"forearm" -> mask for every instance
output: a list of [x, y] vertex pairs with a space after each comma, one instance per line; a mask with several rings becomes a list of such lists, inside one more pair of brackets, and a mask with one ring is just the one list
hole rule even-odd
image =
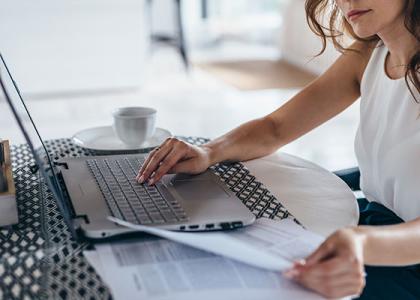
[[275, 134], [276, 130], [275, 125], [271, 119], [267, 117], [264, 118], [256, 119], [243, 124], [224, 135], [204, 145], [205, 148], [209, 149], [211, 164], [214, 164], [225, 161], [244, 161], [265, 156], [272, 153], [279, 148], [279, 142]]
[[420, 218], [409, 222], [396, 225], [384, 226], [361, 226], [355, 229], [364, 238], [364, 260], [366, 265], [382, 265], [393, 266], [419, 264], [420, 262]]
[[343, 55], [320, 77], [302, 90], [285, 104], [266, 117], [248, 122], [204, 146], [210, 150], [212, 164], [224, 161], [243, 161], [260, 157], [267, 155], [298, 138], [336, 115], [352, 104], [360, 95], [360, 89], [358, 75], [364, 63], [360, 56], [349, 51], [348, 55]]
[[224, 161], [244, 161], [265, 156], [272, 153], [281, 147], [295, 140], [331, 118], [336, 115], [350, 105], [357, 98], [357, 94], [350, 94], [345, 97], [341, 97], [340, 101], [334, 99], [336, 98], [328, 99], [324, 93], [322, 84], [313, 84], [306, 88], [281, 107], [264, 118], [257, 119], [246, 123], [226, 134], [205, 145], [210, 151], [212, 164]]

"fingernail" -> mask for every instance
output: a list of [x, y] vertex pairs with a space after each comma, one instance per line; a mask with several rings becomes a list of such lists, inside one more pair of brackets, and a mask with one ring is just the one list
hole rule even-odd
[[299, 265], [306, 265], [306, 260], [304, 259], [299, 259], [301, 260], [297, 260], [295, 263]]
[[148, 182], [149, 187], [150, 186], [154, 184], [154, 180], [152, 179], [151, 178]]
[[144, 177], [145, 176], [141, 175], [138, 180], [140, 182], [138, 183], [143, 183], [144, 181]]
[[298, 271], [294, 269], [291, 269], [283, 273], [284, 276], [289, 279], [293, 279], [299, 275], [299, 272]]

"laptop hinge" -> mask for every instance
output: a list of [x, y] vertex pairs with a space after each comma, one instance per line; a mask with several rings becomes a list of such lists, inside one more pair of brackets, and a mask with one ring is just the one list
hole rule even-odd
[[54, 161], [54, 165], [60, 167], [62, 167], [67, 170], [69, 169], [67, 162], [64, 162]]
[[71, 217], [74, 218], [76, 217], [75, 209], [74, 208], [69, 194], [66, 186], [64, 182], [64, 179], [61, 172], [56, 172], [56, 175], [58, 179], [58, 184], [59, 184], [61, 189], [63, 192], [63, 197], [66, 205], [70, 210]]
[[[64, 178], [60, 170], [56, 174], [58, 178], [60, 186], [64, 194], [64, 198], [66, 202], [66, 205], [70, 208], [71, 214], [72, 219], [73, 217], [73, 222], [75, 223], [76, 227], [80, 227], [80, 225], [83, 221], [86, 225], [87, 224], [91, 223], [87, 215], [78, 215], [75, 210], [69, 193], [68, 192], [66, 184], [65, 186]], [[65, 162], [54, 162], [54, 166], [55, 165], [59, 167], [62, 167], [67, 170], [69, 169], [68, 164]]]
[[87, 215], [78, 215], [74, 217], [74, 222], [78, 225], [80, 226], [82, 222], [85, 224], [90, 224], [90, 221]]

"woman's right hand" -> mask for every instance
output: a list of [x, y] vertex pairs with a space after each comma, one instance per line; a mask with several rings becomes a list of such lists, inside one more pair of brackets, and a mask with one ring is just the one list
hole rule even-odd
[[139, 183], [143, 183], [147, 182], [150, 186], [160, 180], [165, 174], [172, 173], [179, 173], [198, 174], [204, 172], [207, 168], [211, 166], [210, 149], [205, 146], [195, 146], [173, 137], [168, 139], [158, 147], [151, 151], [144, 163], [140, 169], [136, 179]]

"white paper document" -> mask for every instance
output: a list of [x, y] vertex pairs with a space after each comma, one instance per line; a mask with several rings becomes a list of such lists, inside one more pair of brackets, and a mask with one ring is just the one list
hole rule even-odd
[[223, 256], [254, 266], [274, 271], [283, 271], [290, 267], [294, 260], [306, 257], [322, 242], [323, 238], [304, 229], [293, 221], [289, 219], [280, 221], [276, 221], [264, 218], [258, 219], [253, 225], [233, 231], [221, 232], [179, 232], [171, 231], [140, 225], [133, 224], [111, 217], [109, 219], [121, 225], [140, 231], [151, 234]]
[[[202, 233], [188, 233], [172, 232], [163, 239], [153, 237], [127, 242], [102, 244], [96, 245], [96, 251], [85, 251], [85, 256], [109, 286], [115, 299], [228, 299], [324, 299], [320, 296], [305, 289], [282, 276], [280, 271], [291, 264], [293, 260], [305, 257], [318, 246], [323, 239], [305, 230], [290, 220], [275, 221], [266, 219], [258, 219], [254, 225], [239, 230], [228, 232]], [[276, 264], [280, 269], [273, 268], [259, 257], [263, 257]], [[189, 244], [194, 242], [184, 237], [188, 236], [198, 236], [193, 246]], [[165, 230], [154, 231], [155, 235], [164, 236]], [[210, 240], [202, 236], [214, 236]], [[204, 248], [210, 251], [199, 250]], [[237, 259], [236, 255], [242, 258]]]

